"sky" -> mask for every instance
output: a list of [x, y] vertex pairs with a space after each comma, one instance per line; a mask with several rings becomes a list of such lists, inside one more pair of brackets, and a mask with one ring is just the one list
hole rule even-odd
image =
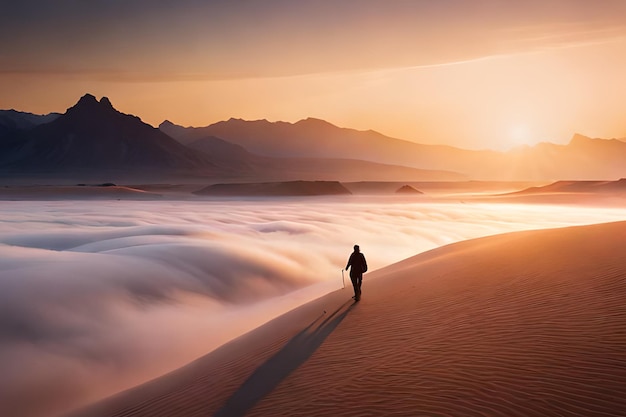
[[[61, 411], [108, 395], [175, 369], [276, 316], [327, 293], [342, 288], [341, 272], [356, 242], [367, 258], [369, 270], [365, 277], [364, 297], [370, 272], [432, 248], [467, 239], [513, 231], [624, 220], [624, 209], [574, 206], [430, 203], [409, 198], [387, 199], [351, 197], [225, 201], [37, 201], [4, 201], [0, 206], [0, 371], [0, 416], [51, 417]], [[352, 294], [346, 273], [346, 299]], [[354, 222], [356, 212], [362, 221]]]
[[626, 2], [622, 0], [539, 0], [517, 1], [489, 0], [403, 0], [389, 1], [357, 0], [329, 1], [325, 0], [153, 1], [144, 0], [46, 1], [26, 0], [3, 5], [0, 17], [0, 109], [13, 109], [35, 113], [62, 112], [86, 93], [109, 97], [118, 110], [136, 115], [155, 127], [165, 119], [184, 126], [203, 126], [230, 118], [294, 122], [309, 117], [321, 118], [342, 127], [376, 130], [389, 136], [425, 143], [441, 143], [471, 149], [503, 149], [544, 141], [566, 144], [574, 133], [603, 138], [626, 138], [626, 82], [622, 73], [626, 65]]

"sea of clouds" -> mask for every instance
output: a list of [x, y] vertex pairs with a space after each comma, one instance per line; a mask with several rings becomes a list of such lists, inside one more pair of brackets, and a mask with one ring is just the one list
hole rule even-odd
[[195, 201], [78, 201], [2, 202], [0, 206], [0, 408], [0, 415], [49, 416], [108, 395], [183, 365], [235, 337], [296, 306], [342, 287], [341, 271], [355, 243], [359, 244], [373, 270], [439, 246], [462, 240], [511, 231], [625, 220], [623, 209], [564, 206], [411, 202], [398, 199], [354, 197]]

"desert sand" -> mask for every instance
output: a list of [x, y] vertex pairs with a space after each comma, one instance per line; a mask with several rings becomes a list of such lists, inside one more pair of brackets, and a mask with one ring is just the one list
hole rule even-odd
[[439, 248], [365, 275], [362, 301], [353, 303], [349, 285], [284, 315], [176, 371], [73, 414], [79, 416], [419, 416], [623, 416], [626, 412], [626, 256], [626, 221], [580, 227], [512, 233], [462, 242]]

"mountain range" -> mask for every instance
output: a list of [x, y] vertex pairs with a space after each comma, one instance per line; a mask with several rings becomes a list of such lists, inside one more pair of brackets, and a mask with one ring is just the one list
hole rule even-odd
[[0, 112], [3, 134], [0, 138], [0, 178], [23, 177], [70, 178], [80, 182], [87, 180], [224, 182], [245, 181], [326, 180], [356, 181], [361, 180], [441, 180], [448, 181], [465, 179], [462, 175], [451, 172], [426, 170], [352, 159], [299, 157], [285, 158], [263, 156], [250, 152], [242, 146], [224, 140], [218, 137], [204, 135], [184, 143], [177, 141], [161, 130], [142, 122], [138, 117], [121, 113], [114, 109], [108, 98], [104, 97], [98, 101], [93, 95], [87, 94], [63, 114], [40, 116], [10, 110]]
[[442, 145], [427, 145], [385, 136], [377, 132], [340, 128], [322, 120], [309, 118], [295, 123], [277, 122], [273, 123], [265, 120], [251, 121], [232, 119], [203, 127], [182, 127], [165, 120], [158, 128], [185, 144], [203, 136], [216, 136], [263, 155], [271, 156], [294, 157], [307, 155], [318, 157], [351, 158], [432, 170], [445, 170], [459, 173], [471, 179], [486, 180], [526, 181], [530, 180], [547, 181], [562, 179], [616, 179], [626, 175], [626, 142], [615, 139], [592, 139], [575, 133], [568, 145], [558, 145], [550, 143], [540, 143], [534, 146], [524, 146], [505, 152], [486, 150], [468, 150]]
[[164, 170], [176, 173], [184, 173], [191, 168], [209, 174], [216, 171], [216, 164], [209, 158], [181, 144], [159, 130], [142, 122], [139, 118], [121, 113], [114, 109], [108, 99], [104, 97], [98, 102], [94, 96], [87, 94], [63, 114], [55, 117], [50, 121], [42, 120], [33, 127], [19, 130], [12, 135], [3, 137], [0, 166], [6, 174], [38, 174], [57, 175], [80, 178], [84, 176], [90, 177], [98, 173], [115, 173], [122, 172], [130, 176], [144, 176], [149, 173]]
[[98, 100], [93, 95], [87, 94], [63, 114], [36, 115], [12, 110], [0, 110], [0, 178], [29, 177], [60, 178], [83, 180], [189, 181], [206, 183], [311, 180], [340, 181], [414, 181], [511, 180], [598, 179], [614, 179], [626, 176], [626, 142], [619, 140], [592, 139], [576, 134], [567, 146], [543, 143], [506, 152], [468, 150], [442, 145], [426, 145], [386, 136], [374, 131], [362, 131], [337, 127], [325, 121], [311, 118], [294, 123], [232, 119], [203, 127], [184, 127], [165, 121], [157, 128], [143, 122], [140, 118], [117, 111], [106, 96]]

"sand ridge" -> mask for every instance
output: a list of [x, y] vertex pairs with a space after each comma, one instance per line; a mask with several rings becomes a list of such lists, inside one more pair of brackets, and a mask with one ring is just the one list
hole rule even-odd
[[337, 291], [291, 312], [234, 341], [182, 369], [102, 403], [77, 415], [92, 416], [379, 416], [623, 416], [626, 409], [626, 261], [621, 253], [626, 242], [626, 222], [514, 233], [462, 242], [430, 251], [366, 275], [361, 303], [349, 301], [350, 289]]

